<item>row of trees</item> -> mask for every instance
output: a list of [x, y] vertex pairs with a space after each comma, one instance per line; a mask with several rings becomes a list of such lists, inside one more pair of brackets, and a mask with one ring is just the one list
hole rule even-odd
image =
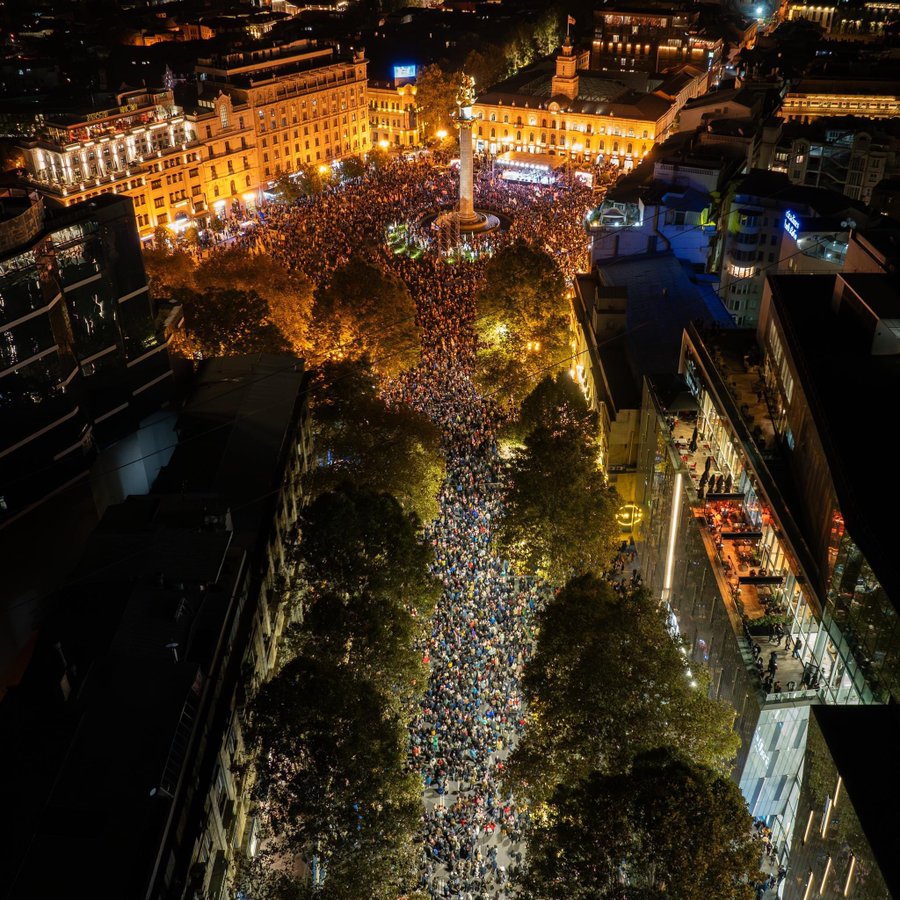
[[572, 579], [539, 615], [536, 653], [526, 667], [523, 688], [529, 706], [525, 735], [509, 759], [508, 778], [517, 795], [528, 799], [534, 813], [534, 829], [529, 845], [526, 897], [535, 898], [639, 898], [666, 895], [701, 900], [751, 900], [759, 877], [760, 849], [752, 837], [752, 821], [738, 787], [727, 776], [739, 742], [731, 727], [734, 710], [709, 697], [706, 670], [689, 668], [681, 649], [668, 632], [662, 611], [645, 591], [623, 594], [592, 574]]
[[498, 549], [521, 571], [563, 586], [536, 617], [536, 651], [525, 667], [523, 691], [528, 707], [526, 730], [507, 764], [507, 785], [531, 808], [533, 825], [522, 891], [528, 898], [641, 898], [660, 895], [721, 900], [754, 896], [751, 881], [758, 871], [759, 852], [751, 836], [751, 820], [738, 788], [727, 778], [739, 741], [732, 728], [733, 709], [709, 697], [707, 671], [689, 667], [682, 645], [671, 637], [662, 608], [644, 590], [617, 591], [602, 574], [611, 564], [618, 532], [614, 517], [618, 503], [599, 468], [595, 442], [596, 423], [574, 381], [565, 373], [545, 378], [525, 400], [508, 436], [521, 443], [510, 457], [507, 511], [497, 530]]
[[266, 829], [261, 851], [244, 875], [244, 891], [255, 898], [282, 897], [292, 887], [300, 897], [310, 881], [308, 870], [326, 873], [317, 896], [325, 898], [367, 897], [391, 900], [416, 887], [418, 859], [415, 840], [421, 816], [421, 785], [406, 764], [409, 718], [427, 679], [426, 668], [412, 647], [427, 627], [440, 587], [429, 574], [430, 549], [422, 538], [419, 520], [390, 495], [347, 484], [317, 497], [305, 511], [298, 559], [308, 585], [309, 608], [303, 623], [291, 628], [285, 642], [283, 665], [253, 698], [248, 719], [248, 740], [256, 755], [255, 793]]
[[145, 266], [155, 295], [172, 298], [182, 306], [186, 324], [179, 336], [179, 351], [191, 358], [262, 352], [291, 352], [314, 359], [370, 356], [379, 375], [393, 375], [419, 361], [419, 339], [414, 302], [403, 282], [378, 265], [356, 256], [337, 270], [327, 285], [317, 290], [303, 274], [287, 268], [268, 255], [249, 253], [242, 249], [225, 249], [198, 261], [190, 254], [171, 247], [144, 251]]
[[[417, 836], [421, 814], [421, 784], [407, 766], [408, 726], [429, 676], [421, 655], [414, 650], [429, 627], [440, 584], [430, 575], [431, 549], [422, 537], [421, 516], [430, 519], [437, 511], [436, 496], [445, 473], [439, 431], [429, 420], [405, 407], [392, 409], [381, 397], [375, 372], [367, 359], [328, 361], [313, 372], [310, 390], [316, 459], [306, 481], [311, 501], [304, 512], [297, 560], [305, 595], [303, 620], [287, 629], [276, 675], [260, 689], [249, 709], [248, 740], [256, 752], [256, 794], [267, 829], [262, 852], [243, 874], [243, 888], [257, 900], [285, 900], [305, 897], [394, 899], [402, 895], [414, 899], [418, 872]], [[309, 869], [324, 875], [324, 882], [314, 887]]]

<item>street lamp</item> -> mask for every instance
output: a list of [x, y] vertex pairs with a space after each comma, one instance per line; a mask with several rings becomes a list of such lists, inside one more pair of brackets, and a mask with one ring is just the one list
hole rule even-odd
[[389, 141], [385, 139], [383, 139], [379, 141], [379, 147], [383, 150], [387, 150], [389, 146]]
[[442, 141], [446, 138], [448, 134], [446, 130], [441, 129], [436, 132], [437, 138]]

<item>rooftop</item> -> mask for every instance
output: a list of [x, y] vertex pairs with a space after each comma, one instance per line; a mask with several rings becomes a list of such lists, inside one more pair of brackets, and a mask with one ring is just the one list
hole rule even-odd
[[626, 309], [629, 350], [636, 376], [677, 371], [680, 357], [682, 332], [688, 323], [718, 324], [721, 328], [731, 328], [732, 320], [719, 300], [711, 301], [704, 291], [690, 279], [681, 262], [670, 252], [655, 254], [644, 254], [624, 257], [597, 265], [601, 284], [628, 287], [628, 301]]
[[487, 90], [477, 98], [477, 104], [518, 106], [537, 109], [548, 109], [551, 103], [556, 103], [561, 111], [590, 115], [613, 115], [655, 122], [671, 108], [672, 101], [653, 93], [647, 92], [650, 87], [661, 82], [659, 78], [651, 80], [647, 73], [610, 72], [602, 74], [592, 70], [580, 70], [578, 74], [579, 94], [573, 101], [562, 95], [552, 95], [554, 58], [546, 58]]
[[204, 361], [198, 373], [193, 391], [177, 421], [179, 444], [167, 465], [161, 470], [153, 489], [157, 493], [179, 493], [187, 483], [194, 492], [221, 495], [231, 510], [236, 536], [249, 551], [253, 545], [242, 542], [260, 534], [266, 511], [275, 500], [274, 488], [280, 487], [283, 454], [287, 452], [304, 403], [306, 378], [302, 360], [289, 356], [260, 354], [252, 356], [225, 357]]

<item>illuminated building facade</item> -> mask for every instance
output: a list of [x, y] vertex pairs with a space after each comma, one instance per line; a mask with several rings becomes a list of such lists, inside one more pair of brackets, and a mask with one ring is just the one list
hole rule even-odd
[[[195, 127], [182, 108], [176, 105], [171, 91], [142, 91], [119, 94], [116, 107], [61, 115], [46, 119], [38, 137], [22, 144], [30, 184], [43, 194], [69, 206], [107, 193], [123, 194], [132, 198], [139, 229], [148, 234], [155, 226], [173, 224], [180, 210], [205, 214], [199, 165], [203, 149], [198, 144]], [[200, 205], [194, 206], [194, 198], [200, 198]]]
[[784, 900], [802, 900], [811, 897], [887, 900], [900, 894], [900, 876], [891, 829], [885, 825], [885, 813], [899, 801], [895, 749], [900, 738], [900, 719], [894, 706], [843, 707], [814, 706], [811, 711], [804, 765], [804, 775], [794, 833], [791, 866], [784, 883]]
[[84, 475], [98, 448], [132, 430], [142, 418], [161, 407], [173, 388], [167, 348], [149, 294], [130, 200], [108, 195], [63, 209], [47, 209], [37, 197], [6, 197], [0, 207], [0, 506], [0, 522], [65, 484]]
[[[781, 269], [804, 272], [837, 271], [842, 263], [850, 220], [863, 225], [864, 209], [835, 191], [793, 185], [784, 173], [751, 170], [739, 183], [720, 213], [714, 265], [720, 269], [720, 296], [737, 324], [743, 327], [754, 327], [759, 319], [766, 274]], [[830, 220], [826, 223], [816, 221], [824, 216]]]
[[416, 86], [412, 83], [404, 83], [395, 87], [392, 83], [370, 82], [368, 84], [368, 98], [370, 141], [370, 146], [401, 148], [418, 146], [421, 140], [416, 99]]
[[595, 24], [591, 53], [591, 69], [663, 71], [675, 66], [689, 64], [705, 70], [717, 68], [720, 63], [723, 46], [723, 40], [706, 35], [699, 26], [699, 12], [697, 8], [647, 0], [624, 0], [609, 4], [594, 12]]
[[337, 59], [332, 48], [316, 48], [308, 42], [301, 41], [272, 49], [256, 50], [199, 60], [196, 69], [201, 88], [201, 101], [214, 101], [219, 93], [228, 95], [237, 113], [246, 115], [255, 135], [260, 182], [266, 184], [282, 174], [294, 172], [304, 165], [331, 165], [346, 156], [364, 154], [370, 148], [367, 94], [367, 62], [360, 52], [347, 61]]
[[334, 59], [332, 49], [315, 49], [305, 42], [271, 51], [259, 51], [201, 60], [197, 67], [200, 88], [193, 112], [177, 104], [171, 90], [141, 90], [120, 94], [115, 108], [44, 117], [35, 138], [22, 143], [30, 186], [68, 206], [109, 192], [131, 197], [141, 237], [149, 237], [160, 225], [178, 231], [196, 222], [201, 225], [212, 215], [232, 215], [254, 207], [269, 184], [282, 174], [293, 172], [304, 165], [329, 165], [348, 155], [367, 152], [369, 145], [366, 87], [366, 61], [359, 56], [348, 62]]
[[[641, 427], [640, 468], [643, 480], [645, 580], [670, 613], [671, 628], [687, 640], [690, 659], [710, 668], [712, 694], [734, 706], [741, 746], [734, 775], [753, 813], [770, 824], [781, 859], [799, 876], [792, 863], [798, 829], [808, 816], [803, 765], [812, 705], [850, 706], [888, 704], [900, 695], [900, 633], [896, 603], [900, 587], [892, 538], [893, 488], [872, 492], [868, 475], [893, 457], [892, 422], [882, 415], [883, 398], [898, 388], [900, 295], [880, 272], [838, 275], [769, 276], [759, 329], [702, 334], [691, 325], [684, 334], [680, 378], [646, 380]], [[863, 443], [845, 424], [849, 404], [876, 431]], [[774, 652], [776, 667], [770, 676], [764, 664]], [[786, 637], [777, 643], [771, 640], [778, 627]]]
[[889, 0], [874, 0], [866, 3], [852, 5], [844, 4], [839, 5], [831, 4], [820, 5], [802, 2], [785, 4], [781, 12], [782, 17], [789, 21], [803, 19], [814, 23], [822, 27], [827, 36], [844, 41], [871, 42], [884, 41], [888, 27], [900, 19], [900, 4]]
[[578, 53], [568, 42], [557, 57], [554, 74], [529, 69], [477, 97], [474, 109], [480, 120], [475, 131], [476, 149], [493, 155], [510, 151], [562, 155], [577, 161], [610, 163], [628, 171], [643, 159], [656, 142], [664, 139], [671, 129], [681, 103], [706, 90], [708, 73], [688, 68], [672, 75], [670, 94], [664, 81], [654, 93], [623, 89], [620, 82], [583, 68], [588, 52]]
[[804, 78], [785, 95], [780, 114], [786, 120], [796, 119], [806, 123], [822, 117], [833, 117], [853, 115], [873, 119], [900, 117], [900, 90], [896, 81], [858, 80], [835, 80], [824, 78]]

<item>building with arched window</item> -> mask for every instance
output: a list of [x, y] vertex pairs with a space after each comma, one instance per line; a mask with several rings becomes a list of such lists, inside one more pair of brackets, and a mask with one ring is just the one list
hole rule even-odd
[[473, 131], [477, 150], [493, 155], [509, 151], [561, 155], [578, 162], [612, 164], [627, 170], [638, 164], [656, 143], [668, 136], [681, 104], [707, 90], [708, 72], [686, 66], [663, 77], [652, 78], [646, 73], [601, 73], [588, 70], [589, 52], [576, 50], [567, 39], [556, 58], [539, 62], [478, 96], [474, 109], [480, 121]]

